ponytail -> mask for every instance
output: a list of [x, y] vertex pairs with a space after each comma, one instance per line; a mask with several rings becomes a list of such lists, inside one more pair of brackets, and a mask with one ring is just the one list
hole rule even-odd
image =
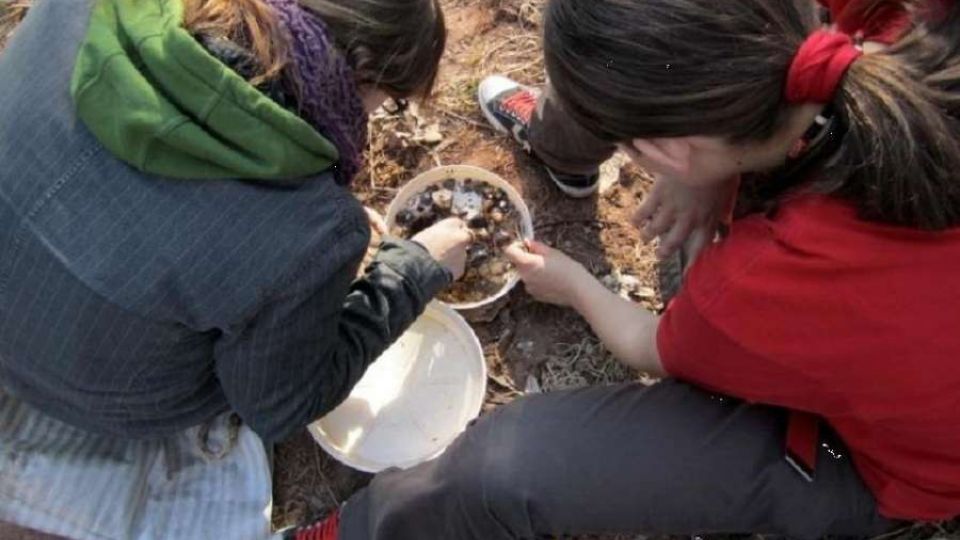
[[[812, 0], [740, 0], [733, 2], [701, 0], [550, 0], [545, 17], [546, 64], [554, 91], [567, 113], [597, 136], [615, 142], [657, 137], [711, 136], [748, 144], [773, 138], [784, 128], [791, 112], [789, 74], [798, 54], [822, 25]], [[829, 102], [834, 113], [832, 136], [798, 164], [787, 165], [788, 174], [802, 167], [794, 178], [775, 177], [764, 181], [756, 206], [769, 208], [794, 189], [811, 189], [845, 198], [857, 206], [865, 219], [932, 231], [960, 225], [960, 0], [862, 0], [856, 3], [861, 15], [875, 21], [896, 20], [873, 29], [906, 34], [896, 44], [879, 53], [847, 54], [845, 61], [857, 56], [829, 85], [830, 91], [794, 98], [816, 103]], [[842, 26], [850, 21], [832, 21]]]
[[[865, 55], [852, 65], [834, 102], [847, 131], [837, 152], [825, 163], [820, 187], [856, 202], [865, 219], [929, 230], [937, 230], [960, 226], [960, 76], [960, 56], [957, 51], [960, 40], [960, 3], [952, 2], [947, 14], [928, 21], [918, 20], [915, 28], [899, 43], [880, 53]], [[917, 14], [925, 18], [934, 14]]]

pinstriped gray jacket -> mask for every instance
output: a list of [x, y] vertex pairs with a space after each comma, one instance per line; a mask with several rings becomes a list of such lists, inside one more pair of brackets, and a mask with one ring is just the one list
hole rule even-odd
[[369, 228], [360, 204], [329, 175], [287, 184], [225, 180], [183, 181], [141, 174], [108, 154], [76, 118], [68, 91], [76, 52], [86, 30], [92, 0], [40, 0], [0, 58], [0, 382], [11, 393], [49, 415], [93, 432], [129, 437], [155, 437], [185, 429], [232, 408], [268, 442], [284, 438], [340, 404], [374, 359], [410, 325], [450, 276], [417, 244], [388, 240], [363, 279], [354, 279], [369, 239]]

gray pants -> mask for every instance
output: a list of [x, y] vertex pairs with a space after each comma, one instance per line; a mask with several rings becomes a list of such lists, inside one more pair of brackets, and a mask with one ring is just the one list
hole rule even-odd
[[343, 508], [340, 540], [474, 540], [524, 539], [596, 533], [678, 534], [722, 533], [765, 533], [812, 539], [824, 535], [865, 536], [887, 532], [894, 524], [878, 515], [873, 497], [861, 481], [843, 447], [834, 442], [822, 449], [814, 482], [803, 479], [784, 459], [785, 411], [774, 408], [750, 405], [714, 396], [680, 382], [668, 381], [649, 388], [636, 385], [596, 388], [531, 397], [503, 407], [475, 423], [438, 459], [407, 471], [395, 471], [379, 475]]
[[46, 415], [0, 389], [0, 521], [75, 540], [267, 540], [275, 537], [270, 530], [272, 495], [269, 455], [259, 437], [247, 426], [234, 423], [226, 413], [210, 423], [162, 438], [149, 440], [130, 440], [88, 433]]
[[569, 118], [557, 102], [552, 91], [548, 86], [539, 100], [536, 113], [532, 119], [529, 134], [532, 152], [549, 167], [559, 172], [569, 174], [592, 174], [597, 172], [601, 164], [612, 156], [616, 149], [615, 145], [598, 138]]

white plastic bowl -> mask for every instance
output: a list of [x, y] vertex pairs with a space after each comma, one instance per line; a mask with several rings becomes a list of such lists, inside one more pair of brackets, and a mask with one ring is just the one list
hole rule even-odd
[[487, 369], [481, 345], [472, 329], [461, 316], [447, 306], [434, 302], [403, 336], [372, 365], [344, 403], [330, 414], [309, 426], [309, 432], [326, 452], [349, 467], [372, 474], [394, 467], [405, 469], [439, 456], [480, 412], [486, 393]]
[[[520, 194], [506, 181], [492, 172], [477, 167], [464, 165], [455, 165], [436, 168], [419, 175], [403, 187], [389, 206], [385, 224], [391, 229], [394, 227], [397, 214], [405, 208], [409, 200], [433, 185], [441, 183], [449, 179], [461, 180], [472, 179], [490, 184], [504, 191], [508, 196], [511, 202], [520, 214], [521, 231], [525, 239], [532, 240], [534, 236], [534, 228], [531, 212]], [[519, 278], [515, 275], [495, 294], [476, 302], [455, 304], [446, 304], [457, 310], [471, 310], [491, 305], [505, 296], [517, 285]]]

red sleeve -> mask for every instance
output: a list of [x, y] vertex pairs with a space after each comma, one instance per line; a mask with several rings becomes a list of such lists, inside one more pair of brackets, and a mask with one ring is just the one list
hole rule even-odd
[[817, 389], [814, 373], [807, 373], [807, 359], [815, 353], [816, 345], [808, 343], [812, 337], [800, 325], [805, 324], [803, 302], [816, 302], [816, 298], [806, 298], [803, 290], [792, 288], [794, 255], [779, 242], [767, 221], [761, 218], [748, 218], [734, 224], [730, 237], [704, 252], [688, 274], [682, 290], [661, 319], [657, 339], [659, 352], [665, 369], [670, 375], [714, 391], [750, 401], [811, 411], [810, 399]]

